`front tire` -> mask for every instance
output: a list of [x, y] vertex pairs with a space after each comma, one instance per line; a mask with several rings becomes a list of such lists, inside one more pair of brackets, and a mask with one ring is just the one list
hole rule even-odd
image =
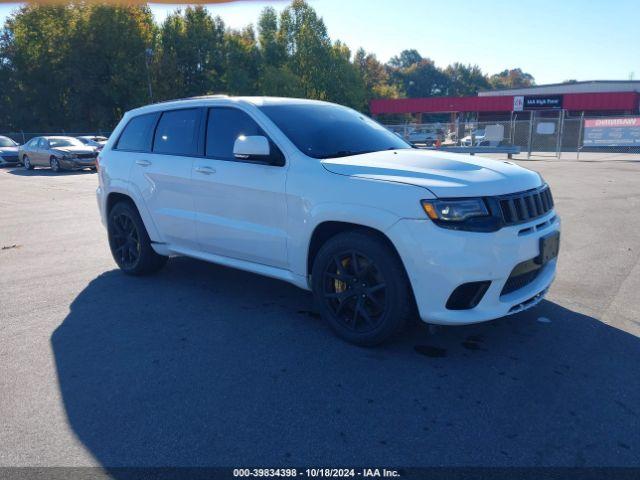
[[30, 161], [29, 157], [26, 155], [24, 155], [23, 158], [23, 166], [25, 170], [33, 170], [34, 167], [33, 166]]
[[315, 258], [312, 273], [312, 288], [316, 302], [321, 314], [338, 335], [349, 342], [363, 346], [373, 346], [384, 342], [391, 338], [404, 326], [414, 310], [414, 302], [410, 285], [400, 259], [397, 254], [382, 238], [362, 231], [352, 231], [336, 235], [327, 241], [322, 247]]
[[154, 273], [161, 269], [169, 258], [158, 254], [153, 250], [150, 239], [137, 209], [130, 202], [119, 202], [109, 211], [107, 225], [109, 244], [114, 259], [123, 272], [130, 275], [144, 275]]
[[52, 156], [50, 159], [50, 166], [52, 171], [57, 173], [61, 171], [61, 167], [58, 159], [57, 158]]

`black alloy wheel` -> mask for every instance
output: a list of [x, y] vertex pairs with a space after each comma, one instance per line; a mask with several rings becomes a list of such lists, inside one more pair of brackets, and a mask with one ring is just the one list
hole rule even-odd
[[168, 258], [155, 252], [153, 248], [147, 231], [135, 205], [129, 201], [120, 201], [109, 211], [107, 224], [109, 244], [114, 259], [122, 271], [131, 275], [143, 275], [156, 272], [164, 266]]
[[361, 252], [356, 250], [348, 250], [334, 255], [332, 261], [328, 263], [323, 274], [323, 297], [335, 318], [342, 322], [345, 327], [356, 332], [362, 333], [374, 330], [378, 327], [387, 309], [386, 286], [385, 279], [375, 264], [365, 255]]
[[113, 254], [118, 264], [124, 269], [131, 269], [139, 262], [141, 251], [140, 235], [133, 220], [127, 212], [121, 212], [111, 218], [113, 228], [111, 235]]
[[316, 304], [322, 316], [339, 336], [352, 343], [363, 346], [371, 346], [379, 344], [389, 339], [399, 332], [415, 312], [415, 303], [410, 285], [403, 265], [396, 251], [382, 235], [365, 230], [354, 230], [341, 233], [329, 239], [320, 249], [313, 262], [311, 282]]

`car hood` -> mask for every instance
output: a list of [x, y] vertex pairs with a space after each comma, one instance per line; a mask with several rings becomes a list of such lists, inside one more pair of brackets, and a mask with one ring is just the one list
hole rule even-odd
[[517, 192], [539, 187], [543, 182], [538, 174], [507, 161], [502, 161], [467, 155], [427, 150], [406, 150], [384, 151], [339, 158], [322, 160], [323, 166], [332, 173], [371, 179], [409, 184], [425, 188], [438, 197], [467, 197], [499, 195]]
[[18, 152], [19, 147], [17, 146], [13, 146], [9, 147], [0, 147], [0, 155], [3, 154], [17, 154]]
[[94, 153], [95, 149], [91, 147], [71, 146], [67, 147], [55, 147], [51, 149], [53, 150], [64, 153], [83, 154], [90, 153]]

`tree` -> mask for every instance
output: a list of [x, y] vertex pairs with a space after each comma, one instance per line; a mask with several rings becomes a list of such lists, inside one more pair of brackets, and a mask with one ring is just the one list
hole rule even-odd
[[465, 96], [476, 95], [478, 91], [491, 89], [491, 86], [487, 77], [477, 65], [464, 65], [460, 63], [455, 63], [450, 65], [444, 70], [444, 74], [449, 78], [448, 96]]
[[0, 90], [0, 131], [8, 131], [16, 127], [12, 124], [14, 119], [12, 113], [12, 101], [15, 97], [16, 85], [15, 86], [13, 66], [11, 62], [11, 49], [12, 41], [9, 31], [4, 28], [0, 32], [0, 84], [2, 87]]
[[78, 131], [85, 131], [89, 128], [111, 129], [125, 112], [150, 101], [149, 89], [150, 73], [147, 67], [147, 55], [154, 46], [156, 29], [150, 9], [146, 6], [113, 6], [97, 4], [79, 9], [81, 15], [70, 35], [71, 48], [67, 62], [72, 73], [70, 76], [69, 109], [71, 116], [67, 123], [68, 127]]
[[294, 75], [299, 78], [301, 90], [306, 98], [326, 99], [329, 84], [332, 80], [329, 75], [331, 59], [331, 44], [324, 22], [304, 0], [293, 0], [292, 4], [283, 10], [280, 18], [279, 37], [287, 57], [286, 64]]
[[513, 68], [488, 77], [477, 66], [454, 63], [443, 70], [414, 49], [404, 50], [384, 65], [372, 54], [359, 49], [354, 56], [346, 45], [330, 38], [323, 20], [305, 0], [294, 0], [278, 15], [272, 7], [265, 8], [258, 19], [256, 31], [252, 26], [237, 30], [227, 29], [219, 17], [213, 17], [202, 5], [172, 12], [160, 26], [155, 25], [149, 7], [77, 3], [62, 5], [27, 4], [7, 19], [0, 33], [0, 128], [55, 132], [63, 130], [87, 131], [113, 128], [124, 112], [152, 101], [221, 92], [246, 95], [257, 94], [322, 99], [341, 103], [365, 112], [373, 98], [426, 97], [450, 95], [475, 95], [480, 89], [521, 87], [534, 84], [533, 76]]
[[178, 10], [167, 16], [160, 30], [157, 59], [154, 63], [154, 88], [157, 98], [165, 100], [173, 98], [178, 98], [182, 96], [181, 92], [185, 91], [185, 76], [183, 72], [182, 49], [182, 39], [184, 38], [185, 26], [185, 22], [182, 13]]
[[346, 45], [338, 41], [332, 46], [328, 73], [332, 81], [328, 83], [326, 92], [328, 100], [352, 107], [361, 110], [366, 107], [365, 102], [367, 97], [365, 84], [359, 70], [355, 64], [351, 63], [351, 53]]
[[263, 64], [273, 67], [280, 67], [286, 58], [286, 47], [279, 31], [277, 12], [271, 7], [266, 7], [262, 12], [258, 21], [258, 40], [261, 53], [261, 60]]
[[399, 55], [392, 58], [389, 62], [389, 66], [398, 69], [405, 69], [409, 67], [422, 61], [423, 58], [418, 51], [414, 49], [404, 50]]
[[225, 25], [219, 17], [212, 17], [203, 6], [187, 7], [184, 14], [179, 10], [168, 16], [163, 25], [160, 36], [160, 49], [157, 65], [157, 89], [162, 99], [202, 95], [224, 89], [223, 79], [225, 60]]
[[279, 27], [278, 16], [273, 7], [265, 7], [258, 21], [258, 39], [260, 54], [260, 60], [258, 86], [259, 92], [264, 95], [295, 97], [305, 96], [301, 80], [291, 69], [291, 67], [287, 62], [286, 46], [283, 34]]
[[379, 62], [374, 54], [368, 54], [361, 48], [356, 52], [354, 63], [360, 74], [364, 85], [365, 95], [365, 101], [364, 110], [368, 110], [370, 100], [376, 98], [398, 98], [400, 93], [396, 85], [391, 84], [389, 74], [386, 67], [380, 62]]
[[407, 67], [391, 68], [391, 78], [398, 87], [400, 91], [409, 97], [422, 97], [443, 96], [448, 94], [449, 88], [451, 83], [448, 77], [442, 70], [437, 67], [433, 61], [427, 58], [423, 58]]
[[515, 88], [528, 87], [536, 84], [535, 83], [534, 77], [530, 74], [522, 72], [521, 68], [511, 69], [512, 70], [507, 69], [497, 74], [492, 75], [489, 80], [492, 87], [496, 89]]
[[17, 126], [27, 125], [30, 130], [43, 131], [64, 127], [69, 117], [68, 106], [69, 90], [72, 74], [67, 60], [70, 49], [70, 39], [68, 32], [74, 28], [78, 15], [78, 11], [70, 7], [59, 5], [44, 5], [29, 4], [20, 8], [17, 13], [7, 19], [3, 39], [3, 65], [4, 75], [10, 75], [11, 79], [8, 83], [12, 88], [10, 105], [13, 124]]
[[253, 95], [257, 93], [259, 54], [253, 27], [250, 26], [241, 31], [229, 30], [225, 35], [225, 72], [223, 76], [225, 88], [229, 94], [238, 95]]

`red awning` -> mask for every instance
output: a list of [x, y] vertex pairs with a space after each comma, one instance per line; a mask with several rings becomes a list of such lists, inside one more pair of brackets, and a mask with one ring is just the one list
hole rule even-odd
[[[468, 112], [509, 112], [513, 110], [513, 96], [502, 96], [480, 97], [441, 97], [394, 99], [375, 99], [371, 101], [370, 106], [371, 113], [375, 115], [384, 114], [415, 113]], [[563, 108], [569, 110], [628, 110], [637, 111], [640, 94], [636, 92], [612, 92], [608, 93], [589, 93], [563, 94]]]

